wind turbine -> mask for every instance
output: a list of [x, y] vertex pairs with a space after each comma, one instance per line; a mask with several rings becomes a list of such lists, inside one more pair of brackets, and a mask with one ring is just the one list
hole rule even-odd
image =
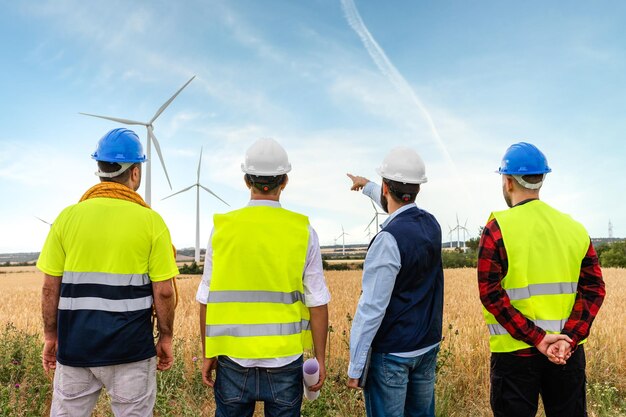
[[[464, 225], [462, 226], [460, 225], [458, 217], [458, 214], [456, 214], [456, 225], [454, 228], [450, 228], [450, 226], [448, 226], [449, 230], [448, 237], [449, 235], [449, 239], [454, 231], [458, 232], [457, 233], [457, 243], [456, 248], [460, 249], [466, 250], [466, 234], [471, 235], [469, 231], [466, 226], [467, 226], [467, 218]], [[463, 232], [463, 246], [461, 249], [461, 244], [460, 235], [461, 232]]]
[[345, 255], [345, 236], [350, 234], [344, 232], [343, 224], [341, 227], [342, 229], [342, 233], [334, 240], [338, 240], [340, 237], [342, 240], [342, 255], [346, 256]]
[[388, 213], [381, 212], [380, 213], [374, 204], [370, 199], [370, 203], [371, 203], [374, 210], [374, 216], [370, 222], [368, 224], [364, 230], [368, 230], [372, 223], [375, 222], [376, 228], [375, 227], [376, 232], [379, 232], [379, 221], [378, 219], [380, 215], [385, 215]]
[[197, 181], [192, 185], [162, 199], [164, 200], [173, 196], [184, 192], [191, 189], [191, 188], [196, 187], [196, 232], [195, 251], [195, 255], [194, 259], [197, 264], [200, 260], [200, 239], [199, 237], [200, 225], [199, 223], [200, 215], [199, 207], [200, 195], [199, 191], [201, 187], [203, 189], [221, 201], [225, 204], [230, 207], [230, 205], [208, 188], [200, 184], [200, 174], [202, 158], [202, 153], [203, 151], [201, 147], [201, 151], [197, 171]]
[[151, 202], [151, 146], [153, 142], [158, 155], [167, 180], [171, 190], [172, 188], [171, 183], [166, 169], [159, 143], [154, 133], [154, 128], [153, 124], [155, 121], [177, 96], [195, 77], [194, 75], [172, 96], [162, 105], [148, 122], [143, 122], [113, 117], [91, 114], [81, 112], [81, 114], [113, 121], [127, 125], [141, 125], [146, 127], [147, 131], [147, 141], [146, 152], [147, 160], [145, 170], [145, 201], [150, 206]]

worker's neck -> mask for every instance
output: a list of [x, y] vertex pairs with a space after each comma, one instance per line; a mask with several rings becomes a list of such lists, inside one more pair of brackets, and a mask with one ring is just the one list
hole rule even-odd
[[280, 193], [274, 194], [263, 194], [259, 193], [251, 192], [250, 200], [266, 200], [279, 202], [280, 197]]
[[539, 200], [539, 192], [537, 191], [519, 191], [511, 194], [511, 207], [513, 207], [522, 202], [528, 200], [535, 199]]
[[388, 214], [390, 215], [392, 214], [399, 209], [405, 205], [396, 202], [393, 198], [389, 197], [387, 197], [387, 202]]

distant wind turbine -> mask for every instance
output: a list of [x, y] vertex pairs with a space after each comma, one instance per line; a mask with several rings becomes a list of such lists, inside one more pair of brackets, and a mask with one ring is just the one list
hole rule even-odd
[[461, 242], [460, 237], [461, 231], [463, 234], [463, 245], [462, 249], [465, 250], [466, 248], [466, 233], [471, 236], [470, 232], [469, 231], [466, 226], [467, 226], [467, 218], [464, 225], [462, 226], [460, 225], [458, 217], [458, 213], [456, 216], [456, 225], [453, 229], [448, 226], [449, 227], [449, 231], [448, 235], [450, 240], [452, 233], [456, 231], [457, 233], [457, 248], [461, 249]]
[[208, 188], [200, 184], [200, 176], [202, 157], [202, 153], [203, 151], [201, 147], [201, 151], [197, 171], [197, 179], [196, 183], [164, 198], [161, 200], [164, 200], [173, 196], [184, 192], [191, 189], [191, 188], [196, 187], [196, 231], [195, 254], [195, 261], [197, 264], [200, 260], [200, 239], [199, 237], [200, 225], [199, 221], [200, 217], [200, 211], [199, 209], [200, 195], [199, 191], [201, 187], [203, 189], [221, 201], [225, 204], [230, 207], [230, 205]]
[[341, 227], [342, 231], [341, 235], [340, 235], [334, 240], [342, 239], [342, 255], [345, 255], [345, 236], [348, 235], [349, 237], [349, 234], [344, 232], [343, 224]]
[[143, 122], [113, 117], [91, 114], [81, 112], [81, 114], [113, 121], [127, 125], [141, 125], [146, 127], [147, 131], [147, 141], [146, 152], [147, 160], [145, 170], [145, 200], [149, 206], [151, 202], [151, 146], [153, 142], [158, 155], [167, 180], [171, 190], [172, 188], [171, 183], [166, 169], [159, 143], [154, 133], [154, 128], [153, 124], [155, 121], [177, 96], [195, 77], [194, 75], [171, 97], [162, 105], [148, 122]]
[[381, 212], [380, 213], [374, 204], [370, 199], [370, 203], [371, 203], [374, 210], [374, 216], [370, 222], [368, 224], [364, 230], [369, 230], [369, 228], [372, 224], [374, 221], [376, 226], [375, 230], [377, 234], [379, 231], [379, 216], [381, 215], [385, 215], [388, 213]]

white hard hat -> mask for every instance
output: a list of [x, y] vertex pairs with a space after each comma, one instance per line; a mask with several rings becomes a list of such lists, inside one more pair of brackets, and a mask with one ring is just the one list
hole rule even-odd
[[386, 179], [409, 184], [420, 184], [428, 182], [425, 174], [425, 166], [423, 161], [419, 154], [412, 149], [407, 147], [398, 147], [391, 150], [384, 159], [382, 165], [375, 170], [380, 176]]
[[288, 173], [292, 169], [286, 152], [282, 146], [275, 140], [270, 138], [263, 138], [258, 140], [247, 149], [245, 156], [245, 160], [241, 165], [242, 171], [247, 174], [259, 176], [276, 176]]

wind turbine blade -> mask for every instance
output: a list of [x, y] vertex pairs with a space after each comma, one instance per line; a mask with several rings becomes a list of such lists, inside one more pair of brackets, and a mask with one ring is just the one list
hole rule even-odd
[[155, 114], [148, 124], [152, 124], [178, 95], [195, 77], [195, 75], [188, 80], [175, 94], [160, 107]]
[[142, 125], [146, 126], [147, 124], [143, 122], [136, 121], [128, 119], [118, 118], [106, 116], [91, 114], [79, 112], [79, 114], [109, 120], [128, 125]]
[[168, 196], [163, 198], [162, 200], [164, 200], [176, 195], [184, 192], [187, 191], [197, 185], [195, 184]]
[[225, 201], [217, 195], [212, 191], [206, 187], [200, 184], [197, 184], [206, 191], [208, 192], [221, 201], [225, 204], [230, 207], [230, 205]]
[[33, 216], [42, 222], [48, 225], [52, 226], [52, 223], [50, 223], [42, 219], [37, 216]]
[[371, 225], [376, 219], [376, 214], [368, 224], [364, 230], [368, 230]]
[[201, 146], [201, 151], [198, 165], [197, 174], [197, 182], [199, 185], [200, 175], [200, 171], [201, 167], [202, 157], [203, 148]]
[[169, 178], [160, 147], [159, 143], [150, 126], [148, 126], [148, 134], [151, 138], [158, 155], [169, 185], [170, 189], [172, 189], [171, 183]]

